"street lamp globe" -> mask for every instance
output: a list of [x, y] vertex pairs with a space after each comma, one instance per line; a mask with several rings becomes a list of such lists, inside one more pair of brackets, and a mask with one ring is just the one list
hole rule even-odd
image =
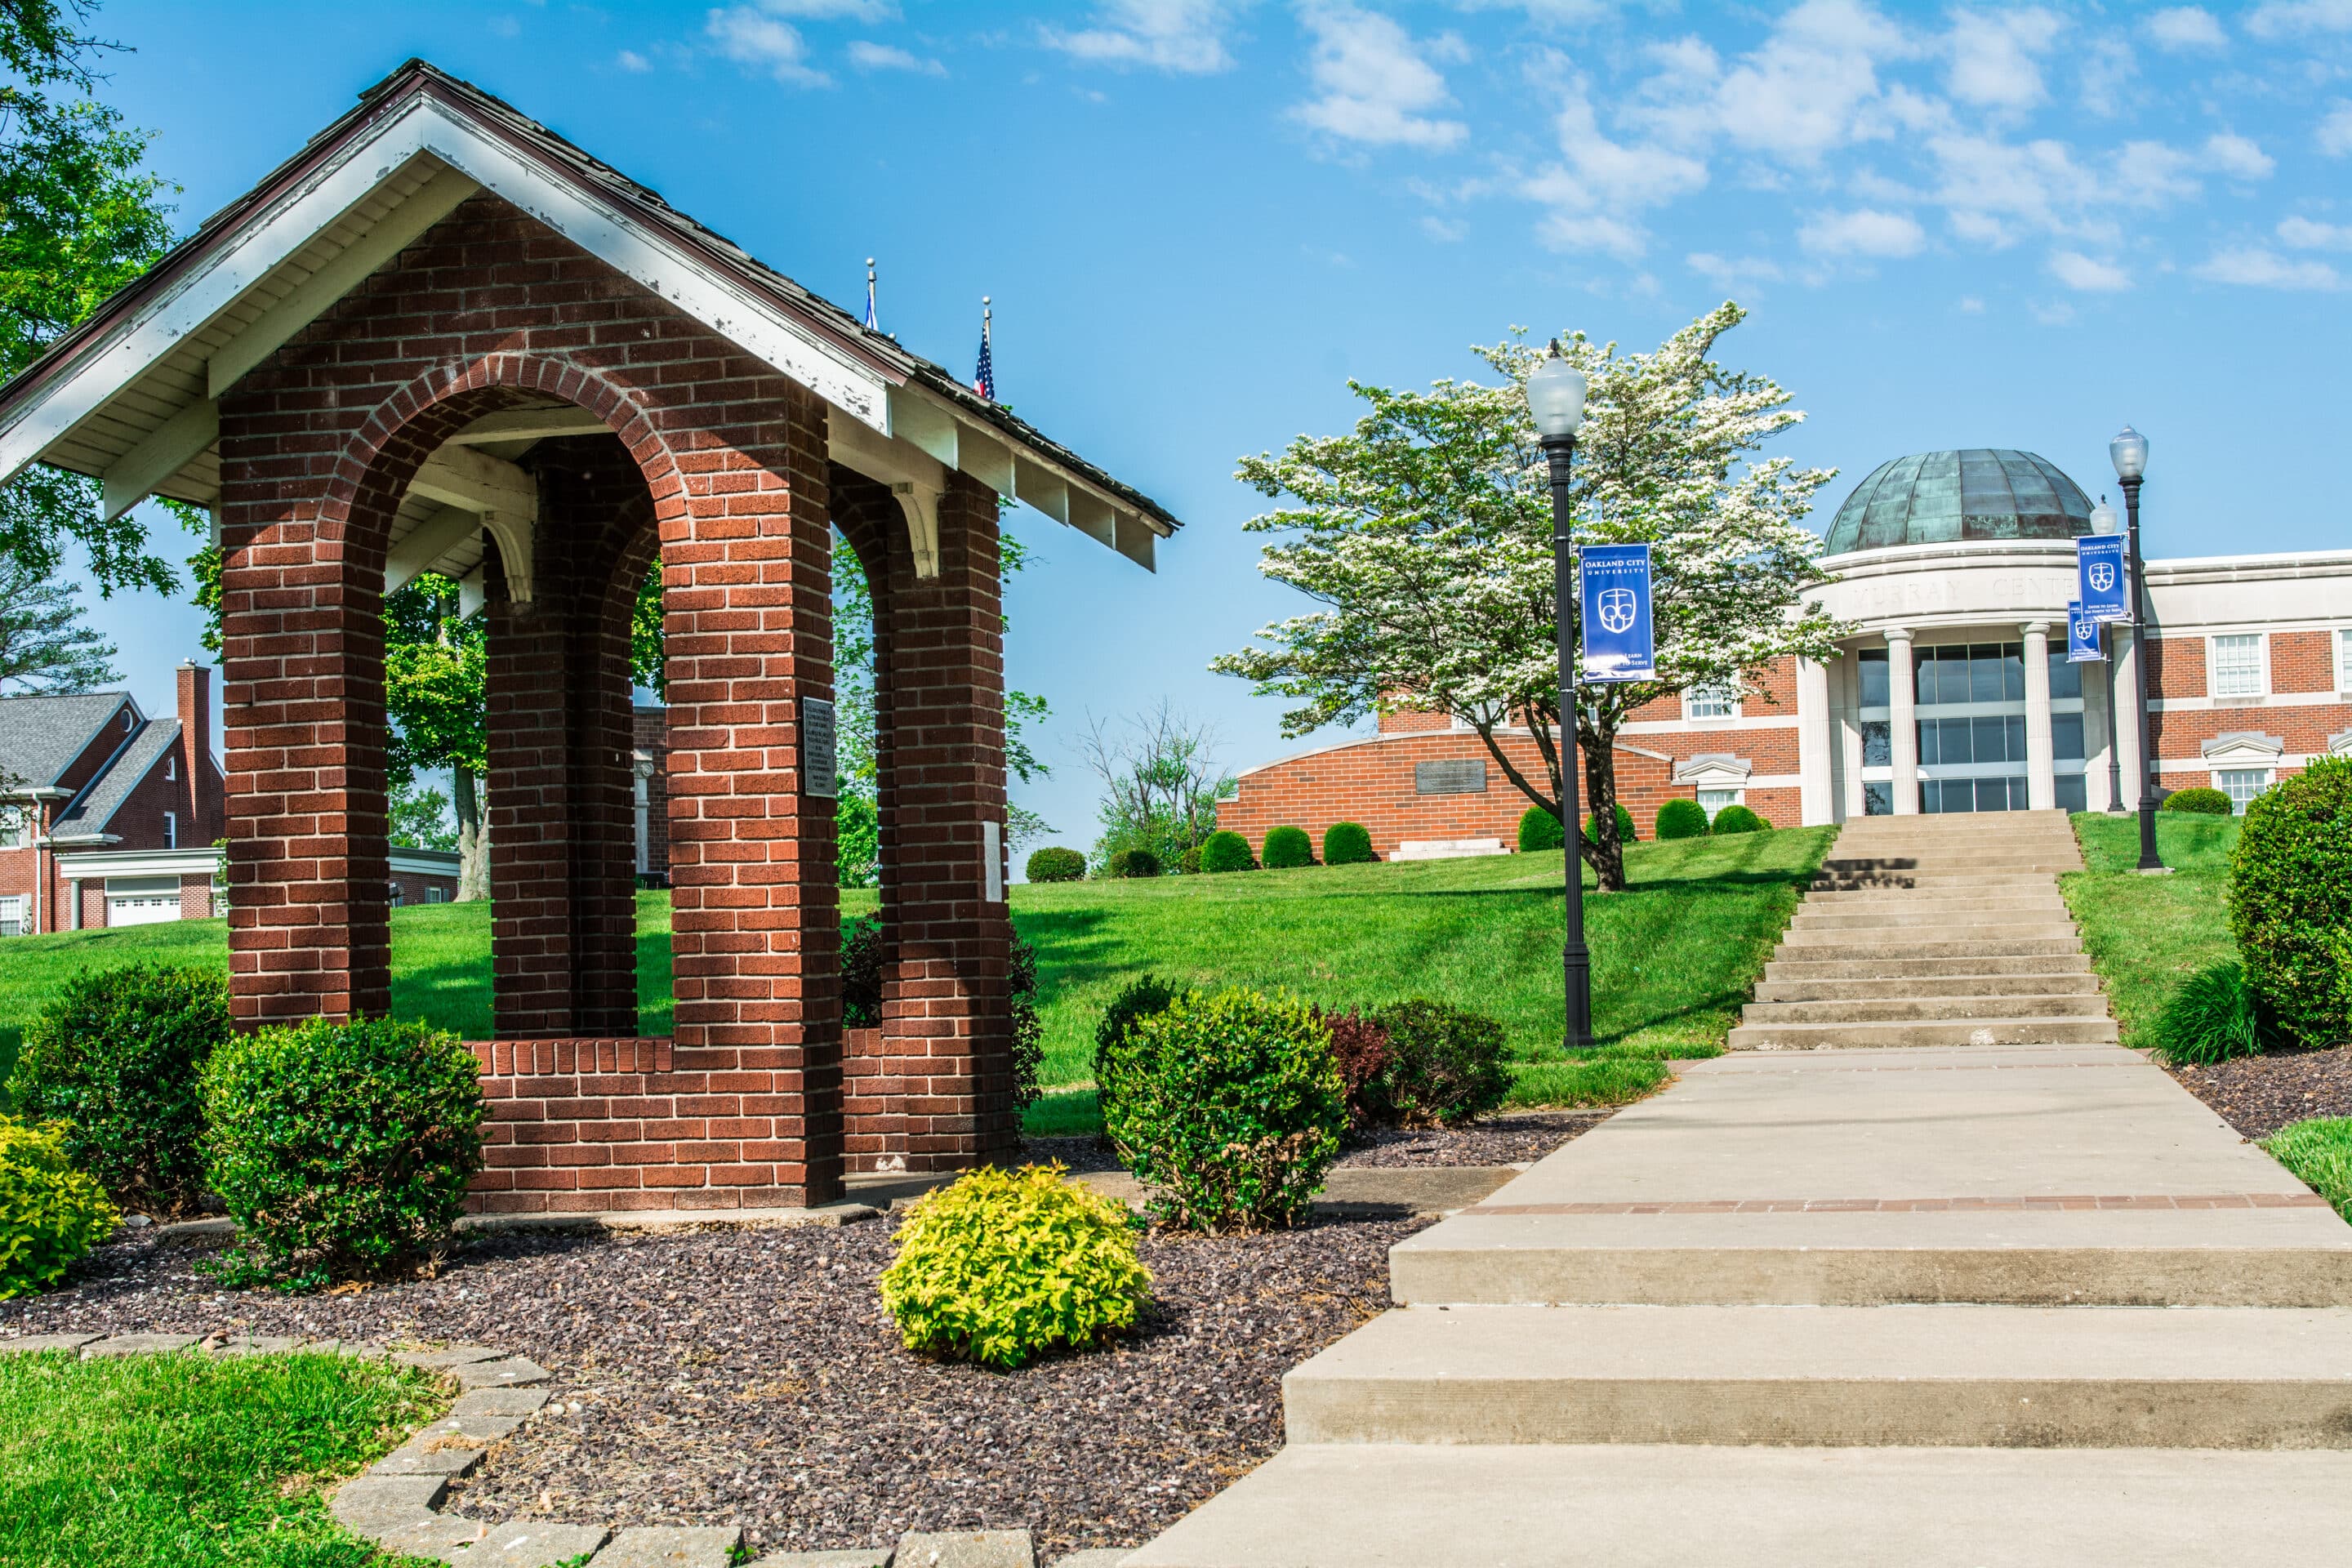
[[2118, 479], [2127, 482], [2137, 481], [2143, 477], [2147, 455], [2148, 444], [2147, 438], [2127, 425], [2110, 443], [2110, 455]]
[[1555, 353], [1541, 359], [1526, 378], [1525, 392], [1536, 428], [1546, 438], [1572, 437], [1580, 426], [1590, 384], [1586, 374]]
[[2111, 503], [2103, 495], [2100, 500], [2091, 512], [2090, 521], [2094, 533], [2100, 535], [2114, 535], [2122, 527], [2120, 516]]

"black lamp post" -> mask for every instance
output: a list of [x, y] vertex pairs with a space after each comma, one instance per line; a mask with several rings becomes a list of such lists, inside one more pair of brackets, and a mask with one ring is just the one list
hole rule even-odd
[[1583, 923], [1581, 829], [1578, 770], [1576, 647], [1570, 621], [1577, 597], [1570, 483], [1572, 456], [1589, 388], [1587, 376], [1559, 354], [1557, 342], [1526, 378], [1525, 392], [1549, 466], [1554, 526], [1553, 542], [1562, 766], [1561, 796], [1566, 906], [1566, 942], [1563, 949], [1566, 1047], [1578, 1049], [1591, 1043], [1591, 966]]
[[2141, 771], [2141, 790], [2139, 806], [2140, 853], [2137, 869], [2143, 873], [2166, 870], [2158, 850], [2156, 834], [2156, 761], [2151, 749], [2147, 665], [2150, 655], [2149, 635], [2152, 627], [2147, 601], [2139, 529], [2139, 496], [2148, 448], [2147, 439], [2127, 425], [2110, 443], [2110, 457], [2126, 498], [2127, 565], [2131, 574], [2138, 744]]
[[[2116, 676], [2115, 640], [2112, 631], [2103, 625], [2100, 629], [2106, 641], [2106, 685], [2107, 752], [2109, 760], [2110, 802], [2105, 814], [2119, 817], [2128, 811], [2124, 802], [2120, 766], [2118, 707], [2120, 696]], [[2112, 535], [2119, 530], [2122, 521], [2104, 496], [2090, 516], [2095, 534]]]

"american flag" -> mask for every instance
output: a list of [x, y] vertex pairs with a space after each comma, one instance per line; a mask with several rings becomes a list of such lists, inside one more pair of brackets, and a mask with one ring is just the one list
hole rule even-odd
[[990, 298], [984, 296], [982, 332], [972, 389], [982, 397], [993, 402], [996, 396], [993, 376], [992, 345], [992, 312]]

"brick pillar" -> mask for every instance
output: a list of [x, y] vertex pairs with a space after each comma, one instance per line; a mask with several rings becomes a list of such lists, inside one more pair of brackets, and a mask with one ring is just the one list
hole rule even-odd
[[713, 433], [740, 439], [680, 452], [677, 481], [656, 496], [661, 522], [671, 744], [669, 762], [676, 1068], [680, 1080], [700, 1077], [707, 1094], [680, 1093], [679, 1114], [706, 1117], [709, 1143], [677, 1147], [711, 1152], [710, 1184], [774, 1190], [742, 1201], [822, 1204], [839, 1196], [842, 1170], [838, 915], [831, 798], [804, 792], [799, 752], [803, 699], [831, 700], [830, 554], [824, 405], [811, 392], [788, 386], [759, 426]]
[[983, 824], [997, 825], [1001, 889], [1004, 789], [1002, 634], [997, 499], [987, 488], [958, 473], [940, 505], [940, 570], [936, 579], [917, 578], [899, 528], [891, 537], [888, 593], [877, 595], [880, 710], [882, 917], [894, 942], [884, 990], [880, 1079], [897, 1088], [898, 1111], [878, 1129], [910, 1171], [950, 1170], [1012, 1156], [1018, 1149], [1007, 984], [1009, 918], [1005, 903], [988, 901]]

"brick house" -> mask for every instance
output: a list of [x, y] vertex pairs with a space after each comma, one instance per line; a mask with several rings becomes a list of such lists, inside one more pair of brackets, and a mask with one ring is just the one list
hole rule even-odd
[[210, 750], [211, 670], [185, 662], [177, 670], [177, 712], [173, 718], [149, 718], [127, 691], [0, 699], [0, 934], [15, 935], [206, 918], [213, 914], [224, 818], [224, 774]]
[[[1711, 809], [1742, 802], [1775, 826], [1834, 823], [1866, 815], [2039, 809], [2098, 810], [2137, 801], [2138, 742], [2132, 705], [2138, 640], [2129, 626], [2108, 629], [2115, 664], [2067, 662], [2066, 614], [2076, 587], [2074, 539], [2095, 531], [2090, 498], [2057, 468], [2032, 453], [1973, 448], [1918, 454], [1882, 463], [1844, 500], [1826, 533], [1823, 565], [1839, 578], [1818, 594], [1823, 607], [1855, 628], [1832, 661], [1778, 660], [1748, 692], [1686, 692], [1640, 709], [1619, 732], [1618, 787], [1644, 837], [1664, 798], [1694, 797]], [[2352, 550], [2148, 561], [2150, 735], [2159, 791], [2210, 784], [2243, 803], [2318, 755], [2352, 755]], [[1527, 803], [1490, 760], [1479, 737], [1440, 715], [1402, 714], [1383, 720], [1381, 733], [1268, 763], [1246, 773], [1218, 818], [1261, 847], [1265, 829], [1287, 822], [1318, 836], [1332, 820], [1362, 821], [1382, 857], [1439, 853], [1483, 839], [1508, 847]], [[1540, 768], [1531, 737], [1505, 742], [1517, 767]]]

